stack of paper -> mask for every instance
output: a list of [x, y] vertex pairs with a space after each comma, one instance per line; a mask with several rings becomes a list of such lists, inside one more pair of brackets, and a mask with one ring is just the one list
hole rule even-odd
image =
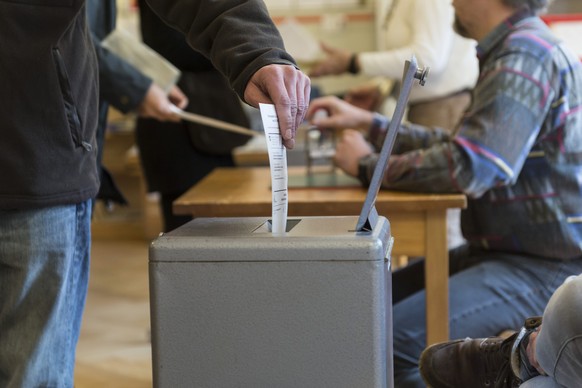
[[103, 40], [102, 46], [122, 58], [154, 81], [159, 86], [167, 92], [175, 85], [181, 73], [178, 69], [152, 49], [123, 30], [116, 29]]

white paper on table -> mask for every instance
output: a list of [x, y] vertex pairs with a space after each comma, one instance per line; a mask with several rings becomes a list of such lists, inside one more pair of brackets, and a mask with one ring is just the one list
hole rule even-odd
[[149, 77], [159, 86], [168, 93], [174, 85], [175, 86], [181, 74], [180, 70], [162, 56], [128, 32], [117, 28], [108, 35], [101, 43], [102, 46], [127, 62]]
[[302, 25], [292, 18], [287, 18], [282, 23], [277, 26], [285, 45], [286, 50], [296, 61], [308, 64], [312, 63], [319, 59], [323, 55], [321, 49], [319, 41]]
[[259, 104], [261, 116], [265, 133], [269, 158], [271, 178], [272, 198], [272, 234], [284, 234], [286, 230], [288, 207], [288, 176], [286, 150], [282, 138], [274, 105], [270, 104]]

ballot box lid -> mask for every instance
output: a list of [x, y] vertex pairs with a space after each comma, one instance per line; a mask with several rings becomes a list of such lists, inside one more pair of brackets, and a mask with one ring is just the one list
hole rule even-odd
[[416, 58], [413, 56], [410, 61], [405, 61], [403, 76], [399, 88], [399, 94], [394, 112], [388, 126], [382, 147], [378, 155], [375, 168], [370, 180], [366, 197], [356, 225], [356, 230], [369, 230], [375, 226], [378, 215], [375, 206], [376, 199], [381, 186], [383, 177], [387, 170], [390, 156], [400, 127], [412, 88], [414, 82], [418, 81], [423, 86], [429, 73], [429, 68], [419, 69], [417, 63]]
[[392, 242], [389, 221], [384, 217], [379, 217], [375, 228], [371, 231], [355, 232], [354, 227], [357, 216], [341, 216], [339, 217], [314, 217], [290, 218], [288, 230], [284, 235], [275, 235], [269, 231], [268, 219], [259, 217], [231, 218], [197, 218], [171, 232], [160, 235], [151, 244], [149, 257], [151, 262], [223, 262], [310, 261], [383, 261], [390, 250]]

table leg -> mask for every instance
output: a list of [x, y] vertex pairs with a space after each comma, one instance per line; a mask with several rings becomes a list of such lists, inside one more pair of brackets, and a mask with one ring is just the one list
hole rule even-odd
[[425, 273], [426, 306], [427, 340], [428, 345], [438, 342], [449, 340], [449, 297], [448, 282], [449, 268], [447, 238], [446, 210], [428, 210], [426, 213], [426, 240]]

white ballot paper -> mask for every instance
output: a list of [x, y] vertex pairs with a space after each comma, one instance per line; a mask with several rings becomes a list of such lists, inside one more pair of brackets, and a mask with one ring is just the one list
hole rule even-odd
[[286, 150], [283, 144], [274, 104], [259, 104], [267, 145], [270, 165], [272, 196], [272, 234], [284, 234], [286, 230], [288, 207], [288, 176]]

